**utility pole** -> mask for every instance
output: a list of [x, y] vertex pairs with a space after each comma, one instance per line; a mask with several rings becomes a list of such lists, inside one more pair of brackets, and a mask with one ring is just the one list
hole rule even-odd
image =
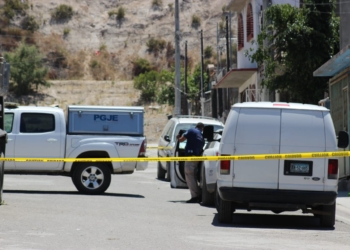
[[188, 91], [187, 86], [188, 88], [187, 83], [187, 66], [188, 68], [187, 61], [187, 41], [185, 41], [185, 53], [184, 66], [185, 70], [184, 71], [184, 91], [187, 95], [187, 89]]
[[173, 111], [174, 116], [182, 114], [181, 113], [181, 102], [180, 81], [180, 34], [179, 13], [179, 0], [175, 0], [175, 102], [174, 113]]
[[200, 89], [201, 95], [200, 99], [201, 105], [201, 115], [204, 116], [204, 60], [203, 43], [203, 30], [200, 31], [201, 49], [201, 84]]
[[232, 58], [232, 28], [231, 30], [232, 26], [232, 13], [233, 12], [229, 11], [229, 53], [230, 57], [229, 55], [230, 61], [230, 69], [232, 64], [233, 63]]
[[[227, 73], [226, 73], [227, 75], [229, 71], [230, 72], [231, 65], [230, 58], [230, 48], [231, 42], [229, 38], [229, 33], [230, 35], [229, 29], [230, 31], [229, 22], [229, 17], [227, 14], [226, 19], [226, 62], [227, 60], [226, 67]], [[225, 98], [225, 105], [224, 109], [229, 109], [229, 99], [228, 88], [226, 88]]]
[[187, 77], [188, 64], [187, 57], [187, 41], [185, 41], [185, 51], [184, 68], [184, 91], [186, 102], [187, 106], [186, 104], [185, 113], [186, 115], [190, 115], [191, 113], [190, 108], [190, 104], [188, 98], [188, 94]]

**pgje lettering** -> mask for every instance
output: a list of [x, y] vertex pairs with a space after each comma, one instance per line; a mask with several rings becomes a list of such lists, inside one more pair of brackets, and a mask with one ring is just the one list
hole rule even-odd
[[118, 121], [118, 115], [99, 115], [95, 114], [94, 117], [94, 121], [100, 120], [101, 121]]

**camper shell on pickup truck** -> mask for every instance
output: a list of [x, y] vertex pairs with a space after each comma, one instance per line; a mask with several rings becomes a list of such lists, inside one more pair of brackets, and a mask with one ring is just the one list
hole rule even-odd
[[[8, 141], [6, 147], [6, 158], [126, 158], [145, 157], [147, 142], [144, 133], [144, 107], [84, 106], [76, 106], [72, 105], [67, 107], [67, 123], [64, 112], [60, 107], [13, 106], [5, 108], [5, 129], [8, 134]], [[71, 177], [76, 188], [81, 192], [89, 194], [97, 194], [102, 193], [109, 187], [111, 180], [111, 174], [130, 174], [137, 170], [143, 170], [147, 168], [147, 162], [66, 162], [62, 161], [52, 162], [44, 162], [28, 161], [24, 162], [14, 161], [7, 161], [5, 165], [5, 173], [12, 174], [30, 174], [61, 175]]]

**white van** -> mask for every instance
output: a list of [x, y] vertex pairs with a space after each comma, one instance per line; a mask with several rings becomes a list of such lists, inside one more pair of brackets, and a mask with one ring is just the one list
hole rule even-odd
[[[216, 202], [219, 222], [228, 223], [232, 221], [232, 213], [237, 209], [247, 209], [248, 211], [256, 209], [271, 210], [276, 213], [287, 211], [295, 211], [300, 209], [305, 213], [311, 213], [320, 217], [322, 226], [333, 226], [335, 222], [335, 200], [337, 195], [338, 173], [338, 158], [305, 158], [266, 160], [223, 160], [218, 163], [217, 172], [217, 197]], [[219, 156], [230, 155], [279, 154], [288, 153], [311, 152], [322, 152], [337, 151], [339, 147], [346, 148], [348, 143], [348, 134], [343, 131], [339, 133], [338, 144], [332, 120], [328, 109], [314, 105], [291, 103], [253, 102], [249, 103], [241, 103], [233, 105], [226, 122], [219, 147]]]

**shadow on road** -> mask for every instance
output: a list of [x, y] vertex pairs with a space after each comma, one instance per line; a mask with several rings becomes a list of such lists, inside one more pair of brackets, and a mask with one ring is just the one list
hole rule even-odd
[[119, 197], [138, 198], [145, 198], [144, 196], [140, 195], [131, 194], [115, 193], [106, 193], [95, 195], [91, 195], [83, 194], [79, 192], [75, 191], [48, 191], [28, 190], [3, 190], [4, 193], [12, 193], [31, 194], [44, 194], [53, 195], [51, 194], [58, 195], [76, 195], [95, 196], [104, 196]]
[[330, 228], [321, 227], [319, 219], [313, 216], [293, 215], [285, 215], [255, 214], [246, 214], [234, 213], [232, 223], [224, 224], [219, 222], [217, 213], [216, 213], [213, 220], [212, 225], [219, 227], [249, 228], [258, 228], [281, 229], [285, 229], [308, 230], [313, 230], [330, 231], [334, 230], [334, 227]]

